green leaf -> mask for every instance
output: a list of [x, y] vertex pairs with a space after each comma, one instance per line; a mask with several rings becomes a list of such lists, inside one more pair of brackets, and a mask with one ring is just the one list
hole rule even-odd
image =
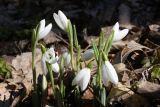
[[98, 64], [98, 59], [99, 53], [98, 49], [94, 41], [92, 41], [92, 44], [95, 56], [97, 62]]
[[99, 51], [102, 50], [103, 50], [104, 46], [104, 33], [101, 31], [99, 39]]
[[74, 41], [76, 49], [78, 49], [79, 43], [78, 44], [77, 34], [76, 27], [77, 26], [73, 25], [74, 37]]
[[113, 40], [114, 36], [114, 31], [112, 31], [110, 35], [105, 44], [104, 49], [104, 53], [105, 51], [108, 57], [108, 54], [112, 45]]

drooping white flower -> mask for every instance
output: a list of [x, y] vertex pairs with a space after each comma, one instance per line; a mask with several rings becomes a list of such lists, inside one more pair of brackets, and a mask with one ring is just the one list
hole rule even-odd
[[57, 62], [58, 58], [58, 56], [56, 56], [55, 52], [53, 47], [52, 47], [46, 51], [43, 55], [44, 55], [45, 59], [48, 63], [52, 64], [56, 62]]
[[84, 68], [82, 69], [81, 69], [73, 80], [72, 83], [72, 85], [76, 85], [80, 86], [82, 92], [83, 91], [87, 88], [87, 87], [90, 80], [91, 74], [90, 75], [91, 71], [89, 68]]
[[55, 12], [53, 15], [55, 21], [60, 28], [66, 32], [67, 32], [68, 24], [68, 20], [64, 13], [63, 12], [59, 10], [57, 15]]
[[57, 62], [52, 64], [52, 69], [55, 73], [59, 73], [60, 69], [59, 64]]
[[47, 75], [48, 71], [46, 64], [46, 59], [44, 55], [42, 55], [41, 63], [42, 67], [43, 74], [46, 75]]
[[94, 55], [94, 50], [93, 49], [89, 49], [87, 50], [82, 54], [81, 59], [83, 61], [87, 61], [91, 59]]
[[118, 82], [118, 77], [115, 69], [112, 64], [108, 61], [104, 61], [106, 62], [102, 65], [102, 79], [105, 86], [107, 86], [108, 81], [112, 82], [113, 84], [117, 84]]
[[51, 30], [52, 28], [52, 24], [51, 23], [49, 24], [45, 27], [45, 19], [41, 20], [40, 22], [38, 34], [40, 40], [41, 39], [45, 37]]
[[128, 34], [129, 30], [130, 29], [126, 29], [120, 30], [119, 27], [119, 23], [117, 22], [114, 26], [113, 28], [114, 32], [114, 36], [113, 41], [118, 41], [122, 39]]
[[61, 57], [65, 58], [64, 59], [64, 66], [68, 66], [70, 63], [71, 59], [71, 55], [67, 52], [64, 52], [66, 53], [63, 53]]
[[42, 91], [45, 92], [47, 88], [47, 80], [45, 75], [42, 75]]
[[48, 73], [48, 68], [47, 70], [46, 62], [47, 62], [52, 65], [52, 70], [57, 73], [58, 71], [59, 73], [59, 66], [57, 62], [58, 60], [58, 56], [56, 56], [54, 49], [55, 48], [51, 48], [47, 50], [42, 56], [42, 68], [45, 75]]

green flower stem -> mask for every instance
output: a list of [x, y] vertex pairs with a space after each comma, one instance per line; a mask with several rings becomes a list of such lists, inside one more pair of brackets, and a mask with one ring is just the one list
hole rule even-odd
[[32, 66], [33, 80], [33, 86], [36, 93], [37, 91], [36, 78], [36, 74], [35, 61], [35, 53], [36, 45], [38, 41], [35, 29], [33, 30], [32, 39]]
[[60, 82], [61, 82], [60, 86], [60, 90], [62, 97], [62, 101], [65, 95], [64, 85], [63, 82], [63, 78], [64, 64], [64, 59], [62, 57], [60, 64]]
[[32, 37], [32, 68], [33, 82], [33, 86], [34, 88], [32, 96], [33, 100], [33, 105], [34, 107], [38, 107], [40, 105], [36, 102], [38, 102], [38, 93], [37, 89], [36, 76], [35, 60], [35, 56], [36, 52], [35, 53], [37, 43], [38, 41], [38, 33], [37, 35], [38, 29], [37, 31], [38, 27], [35, 27], [37, 28], [33, 30]]
[[76, 70], [79, 71], [80, 69], [80, 56], [81, 48], [79, 44], [77, 51], [77, 66]]
[[70, 48], [71, 60], [71, 65], [73, 70], [75, 70], [74, 67], [74, 63], [73, 54], [74, 56], [73, 47], [73, 32], [72, 25], [69, 19], [68, 24], [68, 35], [70, 44]]
[[98, 69], [97, 74], [98, 72], [97, 77], [97, 83], [99, 86], [101, 90], [102, 87], [102, 72], [101, 74], [102, 70], [101, 72], [102, 66], [102, 52], [100, 50], [98, 61]]
[[55, 91], [54, 79], [52, 69], [51, 64], [50, 64], [46, 62], [46, 64], [49, 74], [52, 87], [53, 91], [53, 96]]

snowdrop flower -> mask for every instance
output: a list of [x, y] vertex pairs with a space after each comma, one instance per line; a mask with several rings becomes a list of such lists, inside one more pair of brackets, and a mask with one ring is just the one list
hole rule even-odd
[[81, 58], [82, 61], [86, 61], [91, 59], [94, 55], [94, 50], [93, 49], [90, 49], [86, 50], [83, 54]]
[[73, 80], [72, 83], [72, 85], [76, 85], [76, 83], [79, 87], [80, 85], [81, 90], [84, 91], [86, 89], [90, 79], [91, 75], [90, 72], [91, 74], [91, 70], [88, 68], [85, 68], [81, 69]]
[[44, 76], [45, 75], [47, 75], [48, 71], [46, 64], [46, 60], [44, 54], [42, 57], [41, 63]]
[[42, 91], [46, 91], [47, 87], [47, 80], [45, 75], [42, 75]]
[[71, 55], [67, 52], [64, 52], [66, 53], [63, 53], [61, 57], [65, 58], [64, 59], [64, 66], [68, 66], [70, 63], [71, 59]]
[[47, 70], [46, 62], [50, 63], [52, 66], [52, 70], [55, 72], [59, 72], [59, 66], [57, 62], [58, 60], [58, 56], [55, 55], [55, 53], [54, 48], [51, 48], [45, 52], [42, 57], [42, 68], [45, 75], [48, 73], [48, 68]]
[[57, 62], [58, 58], [58, 56], [56, 56], [54, 49], [55, 48], [51, 48], [45, 52], [44, 55], [45, 59], [48, 63], [52, 64], [56, 62]]
[[45, 27], [45, 19], [44, 19], [40, 21], [39, 32], [38, 33], [39, 39], [42, 39], [43, 38], [51, 31], [52, 25], [51, 23], [49, 24]]
[[120, 30], [119, 27], [119, 23], [117, 22], [114, 26], [113, 28], [114, 32], [114, 36], [113, 41], [118, 41], [122, 39], [128, 34], [129, 30], [127, 29]]
[[52, 64], [52, 69], [55, 73], [59, 73], [60, 69], [59, 64], [57, 62]]
[[59, 27], [63, 30], [67, 32], [68, 24], [68, 20], [64, 13], [63, 12], [59, 10], [57, 15], [55, 12], [53, 15], [55, 21]]
[[102, 66], [102, 79], [105, 86], [107, 86], [107, 82], [109, 81], [113, 83], [113, 84], [117, 84], [118, 82], [118, 77], [116, 72], [113, 66], [109, 61], [105, 61], [105, 62]]

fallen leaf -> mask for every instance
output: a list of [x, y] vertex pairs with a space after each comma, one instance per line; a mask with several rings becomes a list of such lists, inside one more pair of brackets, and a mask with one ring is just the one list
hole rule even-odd
[[138, 81], [138, 86], [137, 91], [139, 94], [144, 96], [149, 99], [153, 100], [154, 99], [160, 99], [160, 85], [146, 81], [140, 81], [139, 83]]

